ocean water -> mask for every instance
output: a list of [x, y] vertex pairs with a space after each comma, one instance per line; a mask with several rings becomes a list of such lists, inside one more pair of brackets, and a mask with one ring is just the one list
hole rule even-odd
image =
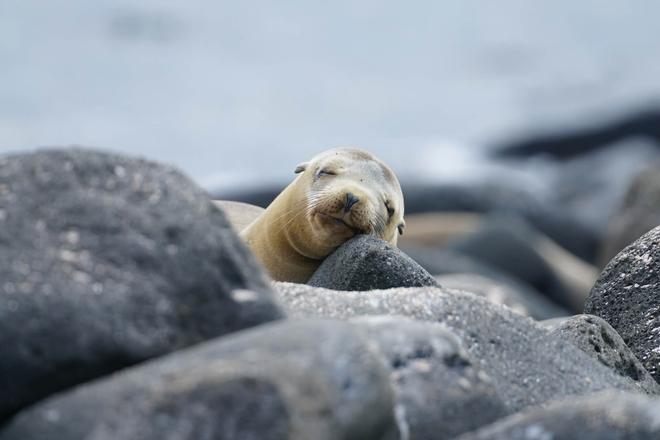
[[[483, 152], [511, 138], [589, 124], [633, 110], [660, 97], [660, 36], [657, 25], [660, 2], [620, 0], [550, 1], [501, 0], [393, 1], [295, 1], [139, 0], [3, 0], [0, 4], [0, 154], [53, 146], [79, 145], [143, 156], [177, 165], [207, 189], [229, 189], [289, 180], [296, 164], [331, 146], [359, 146], [372, 151], [392, 166], [406, 180], [467, 179], [498, 171], [498, 165], [485, 158]], [[521, 181], [530, 181], [529, 171], [519, 170]]]

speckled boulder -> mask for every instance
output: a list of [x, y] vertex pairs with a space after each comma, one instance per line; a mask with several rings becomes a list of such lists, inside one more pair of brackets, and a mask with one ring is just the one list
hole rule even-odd
[[168, 167], [142, 160], [77, 149], [0, 157], [0, 376], [0, 420], [24, 406], [57, 391], [141, 361], [227, 333], [277, 319], [283, 314], [274, 302], [268, 281], [256, 261], [231, 229], [223, 213], [213, 205], [206, 194], [182, 174]]
[[0, 440], [112, 440], [119, 439], [164, 440], [238, 439], [242, 440], [337, 439], [395, 439], [397, 434], [389, 375], [377, 350], [373, 350], [361, 333], [343, 322], [315, 321], [284, 321], [259, 327], [205, 343], [129, 369], [49, 399], [19, 414], [0, 433]]
[[308, 282], [309, 285], [337, 290], [346, 290], [361, 291], [399, 287], [432, 286], [437, 286], [435, 279], [425, 270], [401, 251], [391, 246], [386, 242], [372, 236], [360, 235], [345, 243], [325, 259]]
[[478, 431], [459, 437], [458, 440], [619, 440], [646, 440], [660, 438], [660, 400], [633, 394], [606, 392], [583, 397], [555, 402], [545, 408], [538, 408], [506, 418]]
[[637, 382], [621, 376], [588, 356], [570, 343], [548, 335], [547, 331], [532, 320], [472, 294], [433, 287], [378, 290], [367, 292], [336, 291], [289, 283], [276, 283], [275, 288], [284, 307], [291, 316], [348, 318], [367, 315], [388, 315], [405, 316], [419, 320], [443, 323], [458, 337], [470, 356], [492, 380], [497, 391], [504, 401], [509, 414], [529, 406], [538, 405], [564, 396], [588, 393], [611, 388], [641, 392]]
[[598, 317], [590, 315], [578, 315], [567, 318], [557, 318], [540, 322], [540, 324], [548, 329], [552, 335], [572, 343], [581, 350], [622, 376], [627, 377], [638, 383], [641, 389], [650, 394], [660, 394], [660, 385], [655, 381], [619, 335], [607, 322]]
[[606, 267], [595, 284], [585, 305], [585, 313], [599, 316], [608, 322], [620, 335], [656, 381], [660, 380], [660, 226], [646, 234], [618, 254]]

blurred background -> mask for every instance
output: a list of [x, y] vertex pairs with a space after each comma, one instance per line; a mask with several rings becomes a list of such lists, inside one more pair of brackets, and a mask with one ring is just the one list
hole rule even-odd
[[292, 178], [295, 165], [332, 146], [360, 146], [376, 154], [395, 170], [403, 184], [408, 213], [451, 211], [486, 213], [512, 212], [584, 261], [597, 265], [603, 242], [634, 178], [657, 159], [660, 136], [660, 40], [657, 23], [660, 3], [650, 0], [523, 1], [462, 0], [394, 2], [380, 0], [317, 2], [115, 0], [1, 0], [0, 5], [0, 155], [42, 147], [78, 145], [143, 156], [176, 165], [214, 195], [265, 204]]

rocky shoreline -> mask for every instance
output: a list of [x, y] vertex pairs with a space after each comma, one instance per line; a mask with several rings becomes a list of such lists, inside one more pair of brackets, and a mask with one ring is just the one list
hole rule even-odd
[[[0, 440], [211, 439], [493, 439], [654, 438], [660, 436], [659, 365], [660, 227], [634, 238], [622, 238], [633, 226], [611, 228], [605, 246], [615, 255], [583, 298], [533, 238], [544, 233], [560, 244], [580, 229], [564, 230], [541, 213], [536, 206], [509, 204], [518, 217], [489, 216], [486, 225], [446, 247], [392, 247], [372, 237], [357, 236], [326, 259], [307, 285], [271, 282], [209, 196], [178, 171], [153, 162], [81, 149], [43, 151], [0, 158], [0, 345], [4, 349], [0, 364]], [[657, 173], [648, 172], [632, 187], [619, 224], [657, 225]], [[592, 236], [571, 249], [590, 264], [599, 258]], [[536, 218], [524, 227], [505, 226]]]

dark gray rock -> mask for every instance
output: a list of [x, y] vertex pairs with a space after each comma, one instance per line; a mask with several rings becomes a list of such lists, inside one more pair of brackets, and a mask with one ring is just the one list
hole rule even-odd
[[568, 395], [582, 394], [610, 388], [639, 391], [637, 384], [630, 379], [624, 378], [594, 360], [569, 343], [548, 335], [546, 330], [530, 319], [471, 294], [431, 287], [394, 289], [366, 292], [340, 292], [289, 283], [276, 283], [275, 286], [283, 305], [291, 316], [346, 318], [365, 315], [401, 315], [420, 320], [444, 323], [457, 335], [469, 354], [492, 379], [498, 393], [503, 399], [510, 413]]
[[[598, 251], [600, 236], [594, 228], [554, 205], [549, 206], [548, 199], [525, 189], [521, 189], [519, 182], [507, 183], [507, 172], [493, 178], [474, 183], [469, 182], [458, 184], [404, 184], [402, 188], [404, 192], [407, 214], [422, 212], [473, 212], [487, 214], [503, 214], [522, 219], [569, 251], [586, 261], [594, 262]], [[518, 162], [510, 165], [516, 168], [522, 167]]]
[[[593, 228], [601, 239], [605, 236], [610, 220], [617, 212], [631, 183], [640, 172], [647, 168], [649, 164], [660, 159], [660, 146], [644, 138], [632, 138], [606, 145], [585, 154], [557, 164], [557, 169], [549, 184], [553, 190], [550, 195], [553, 203], [559, 210], [568, 213]], [[611, 257], [651, 228], [650, 226], [614, 252]]]
[[[437, 281], [439, 276], [471, 274], [488, 278], [513, 291], [518, 292], [525, 302], [533, 304], [535, 319], [548, 319], [554, 317], [571, 315], [570, 313], [545, 297], [545, 296], [523, 281], [511, 276], [488, 264], [463, 254], [443, 248], [416, 246], [407, 246], [402, 250], [430, 273], [436, 276]], [[472, 292], [482, 296], [480, 292]]]
[[397, 433], [389, 375], [378, 352], [361, 333], [347, 323], [316, 320], [312, 321], [287, 321], [263, 326], [211, 341], [123, 371], [108, 378], [84, 385], [73, 391], [53, 397], [17, 415], [0, 433], [0, 440], [35, 440], [39, 439], [90, 440], [136, 439], [145, 440], [200, 440], [223, 439], [259, 440], [280, 439], [394, 439]]
[[646, 137], [653, 139], [660, 145], [660, 109], [656, 106], [650, 106], [620, 115], [617, 119], [607, 120], [599, 120], [595, 123], [552, 133], [534, 133], [533, 137], [512, 142], [508, 145], [501, 145], [493, 151], [493, 156], [506, 157], [521, 157], [525, 158], [543, 155], [550, 155], [560, 159], [565, 160], [599, 150], [606, 146], [629, 138]]
[[413, 260], [401, 251], [382, 240], [369, 235], [359, 235], [345, 243], [323, 261], [321, 265], [308, 282], [309, 285], [337, 290], [358, 290], [363, 291], [375, 289], [383, 289], [399, 287], [437, 286], [435, 279]]
[[490, 377], [481, 370], [460, 345], [458, 339], [441, 324], [416, 321], [398, 317], [363, 317], [351, 320], [378, 349], [389, 370], [395, 397], [394, 412], [402, 439], [448, 439], [488, 424], [506, 414], [506, 408]]
[[548, 329], [551, 334], [561, 339], [572, 343], [581, 350], [622, 376], [627, 377], [638, 383], [641, 389], [650, 394], [660, 394], [660, 385], [655, 381], [619, 335], [607, 322], [597, 316], [589, 315], [578, 315], [567, 318], [558, 318], [541, 322], [540, 324]]
[[514, 278], [521, 280], [559, 305], [573, 311], [581, 311], [584, 297], [578, 298], [566, 283], [559, 277], [534, 245], [538, 238], [536, 231], [532, 230], [526, 223], [514, 217], [507, 216], [492, 218], [476, 231], [448, 245], [447, 249], [473, 258], [490, 266], [495, 267]]
[[533, 290], [518, 290], [515, 285], [495, 280], [481, 275], [468, 273], [436, 276], [435, 278], [441, 286], [453, 289], [465, 291], [483, 297], [492, 303], [506, 306], [518, 313], [539, 320], [547, 319], [569, 315], [566, 311]]
[[660, 227], [657, 227], [643, 236], [618, 254], [606, 267], [595, 284], [585, 305], [585, 313], [599, 316], [609, 323], [621, 336], [626, 343], [656, 381], [660, 380]]
[[600, 258], [601, 267], [603, 267], [623, 249], [643, 235], [660, 224], [660, 163], [655, 163], [652, 167], [647, 169], [638, 175], [631, 184], [620, 206], [611, 220], [607, 233], [603, 241], [603, 246]]
[[81, 150], [66, 150], [2, 157], [0, 163], [0, 346], [4, 348], [0, 360], [0, 420], [24, 406], [56, 391], [127, 366], [223, 334], [282, 317], [282, 313], [273, 300], [269, 284], [258, 264], [230, 227], [224, 215], [211, 202], [206, 194], [180, 173], [168, 167], [141, 160]]
[[478, 431], [461, 436], [458, 440], [620, 440], [644, 440], [660, 438], [660, 400], [634, 394], [607, 392], [555, 402], [545, 408], [538, 408], [506, 418]]

